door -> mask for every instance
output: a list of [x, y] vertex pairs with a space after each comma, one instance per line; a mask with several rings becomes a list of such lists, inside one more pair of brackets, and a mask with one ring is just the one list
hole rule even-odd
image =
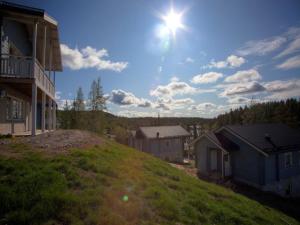
[[210, 154], [210, 161], [211, 161], [210, 163], [211, 167], [211, 171], [216, 171], [217, 169], [217, 150], [215, 149], [211, 149]]
[[224, 172], [225, 174], [223, 175], [227, 176], [231, 176], [231, 169], [230, 156], [229, 154], [225, 154], [224, 157]]

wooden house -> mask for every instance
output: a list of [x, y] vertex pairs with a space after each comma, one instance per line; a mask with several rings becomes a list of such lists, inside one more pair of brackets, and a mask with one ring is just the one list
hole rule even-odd
[[57, 105], [55, 99], [55, 71], [62, 71], [62, 63], [59, 38], [58, 25], [57, 21], [48, 15], [44, 10], [2, 1], [0, 1], [0, 17], [1, 47], [0, 54], [1, 58], [0, 65], [0, 134], [27, 135], [33, 135], [50, 130], [56, 129], [56, 111]]
[[151, 154], [157, 157], [167, 161], [176, 162], [183, 162], [184, 150], [184, 145], [185, 141], [190, 135], [183, 127], [179, 126], [154, 126], [150, 127], [141, 127], [136, 130], [131, 132], [129, 139], [129, 146], [137, 149]]

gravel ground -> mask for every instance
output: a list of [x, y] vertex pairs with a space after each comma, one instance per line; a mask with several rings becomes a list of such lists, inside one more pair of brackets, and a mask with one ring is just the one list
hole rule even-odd
[[51, 151], [61, 151], [65, 150], [69, 148], [78, 148], [92, 146], [96, 145], [100, 145], [104, 142], [100, 137], [93, 133], [87, 131], [75, 130], [56, 130], [56, 131], [44, 133], [33, 137], [29, 136], [25, 137], [20, 137], [4, 139], [0, 140], [0, 150], [6, 148], [8, 144], [18, 143], [22, 143], [27, 144], [35, 148], [43, 149]]

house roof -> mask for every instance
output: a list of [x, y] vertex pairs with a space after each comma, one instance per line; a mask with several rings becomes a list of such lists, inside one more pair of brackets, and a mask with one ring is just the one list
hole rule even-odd
[[[47, 26], [47, 31], [48, 37], [52, 47], [52, 58], [51, 69], [55, 71], [62, 71], [62, 63], [60, 45], [59, 39], [58, 24], [56, 20], [50, 16], [42, 9], [35, 8], [26, 6], [4, 1], [0, 1], [0, 11], [1, 15], [12, 20], [23, 22], [27, 25], [29, 32], [29, 36], [33, 33], [32, 25], [36, 20], [39, 24], [43, 24]], [[39, 34], [43, 33], [42, 25], [38, 32], [37, 38], [40, 39], [44, 38]], [[46, 60], [45, 70], [49, 70], [50, 66], [48, 62], [50, 60]], [[39, 42], [42, 43], [42, 41]]]
[[178, 125], [174, 126], [160, 126], [144, 127], [140, 127], [139, 130], [143, 133], [146, 138], [157, 138], [157, 133], [159, 133], [159, 138], [175, 137], [190, 136], [190, 134], [182, 127]]
[[300, 151], [300, 130], [291, 128], [286, 125], [282, 124], [276, 124], [262, 124], [240, 125], [229, 125], [224, 127], [223, 129], [226, 129], [232, 133], [239, 138], [253, 145], [267, 154], [278, 151], [284, 151], [288, 150], [291, 151], [296, 150]]

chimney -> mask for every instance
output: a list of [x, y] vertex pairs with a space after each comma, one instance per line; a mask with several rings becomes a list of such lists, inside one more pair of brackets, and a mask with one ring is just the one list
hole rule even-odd
[[159, 132], [157, 132], [156, 135], [157, 138], [159, 138]]

